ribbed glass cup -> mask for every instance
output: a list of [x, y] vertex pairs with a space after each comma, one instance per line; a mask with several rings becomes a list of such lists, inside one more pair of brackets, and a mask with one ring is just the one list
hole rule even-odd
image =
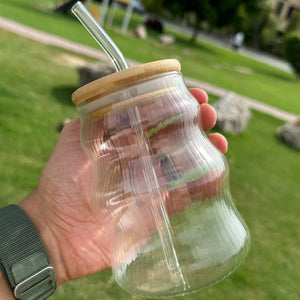
[[94, 169], [94, 187], [91, 193], [93, 210], [100, 210], [113, 218], [114, 230], [111, 237], [112, 245], [112, 262], [113, 274], [118, 283], [129, 292], [140, 296], [153, 297], [179, 295], [195, 291], [223, 279], [237, 269], [244, 260], [249, 248], [249, 235], [247, 227], [233, 204], [229, 188], [228, 173], [228, 166], [224, 157], [209, 141], [199, 124], [199, 105], [186, 87], [180, 72], [180, 64], [175, 60], [163, 60], [133, 67], [97, 80], [77, 90], [73, 95], [73, 100], [79, 111], [82, 124], [81, 140], [83, 148], [93, 163]]

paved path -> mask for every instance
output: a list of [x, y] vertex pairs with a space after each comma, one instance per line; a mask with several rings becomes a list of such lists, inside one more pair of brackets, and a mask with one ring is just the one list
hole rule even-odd
[[[288, 62], [284, 60], [269, 54], [256, 50], [250, 48], [243, 45], [240, 49], [239, 52], [241, 55], [246, 56], [261, 62], [272, 66], [279, 69], [289, 72], [293, 72], [291, 67]], [[199, 39], [206, 41], [215, 45], [223, 48], [229, 50], [229, 41], [225, 39], [221, 39], [211, 35], [201, 32], [199, 32], [197, 36]], [[174, 22], [164, 21], [165, 26], [166, 26], [179, 32], [181, 32], [191, 36], [193, 29], [187, 26], [175, 24]]]
[[[63, 49], [104, 61], [109, 61], [109, 59], [105, 53], [97, 49], [73, 42], [57, 36], [32, 28], [10, 20], [0, 17], [0, 28], [17, 34], [22, 36], [45, 44], [63, 48]], [[270, 115], [287, 122], [293, 122], [296, 120], [297, 116], [253, 99], [248, 98], [242, 95], [236, 94], [236, 96], [246, 102], [249, 106], [251, 108]], [[208, 83], [203, 82], [190, 78], [185, 77], [185, 81], [188, 86], [198, 87], [203, 89], [212, 94], [220, 97], [223, 96], [230, 91], [214, 86]], [[128, 64], [131, 66], [138, 64], [138, 62], [131, 60], [127, 60]]]

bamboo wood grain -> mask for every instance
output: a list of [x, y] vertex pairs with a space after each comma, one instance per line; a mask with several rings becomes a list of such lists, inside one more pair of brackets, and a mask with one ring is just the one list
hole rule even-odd
[[72, 100], [75, 105], [77, 105], [83, 102], [89, 102], [98, 99], [98, 98], [117, 91], [121, 89], [125, 86], [127, 87], [134, 84], [138, 80], [139, 80], [159, 74], [172, 71], [180, 71], [181, 69], [180, 63], [174, 59], [168, 59], [164, 60], [161, 60], [135, 66], [109, 75], [96, 80], [85, 85], [76, 90], [72, 95]]

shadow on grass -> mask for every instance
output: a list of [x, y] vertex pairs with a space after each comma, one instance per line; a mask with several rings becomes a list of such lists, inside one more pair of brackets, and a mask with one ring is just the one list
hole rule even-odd
[[73, 106], [75, 106], [74, 105], [71, 98], [72, 94], [77, 88], [76, 86], [57, 86], [52, 89], [52, 94], [58, 102], [64, 105]]

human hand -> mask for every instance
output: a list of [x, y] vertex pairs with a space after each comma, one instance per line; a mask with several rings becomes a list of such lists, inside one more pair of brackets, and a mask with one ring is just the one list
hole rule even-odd
[[[110, 257], [111, 251], [110, 239], [112, 231], [112, 222], [106, 215], [93, 211], [91, 207], [90, 193], [92, 178], [92, 166], [82, 149], [80, 143], [80, 120], [77, 118], [67, 124], [63, 130], [51, 157], [48, 162], [41, 176], [37, 189], [19, 204], [29, 216], [38, 230], [44, 242], [49, 254], [51, 263], [55, 270], [58, 284], [80, 277], [86, 276], [112, 266]], [[206, 131], [213, 127], [216, 121], [216, 114], [213, 108], [207, 104], [207, 94], [200, 89], [189, 89], [201, 105], [200, 118], [202, 127]], [[207, 135], [214, 146], [224, 153], [227, 151], [227, 141], [222, 135], [216, 133]]]

